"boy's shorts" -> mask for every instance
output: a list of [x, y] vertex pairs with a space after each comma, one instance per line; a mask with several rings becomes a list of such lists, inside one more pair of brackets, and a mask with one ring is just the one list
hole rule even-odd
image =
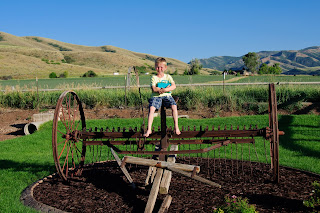
[[157, 109], [159, 109], [161, 106], [163, 101], [164, 106], [167, 107], [171, 107], [173, 105], [177, 105], [175, 101], [172, 96], [163, 96], [161, 97], [153, 97], [149, 99], [149, 109], [152, 105], [153, 106]]

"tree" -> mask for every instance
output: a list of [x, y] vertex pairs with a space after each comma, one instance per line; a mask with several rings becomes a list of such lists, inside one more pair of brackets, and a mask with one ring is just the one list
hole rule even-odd
[[192, 59], [189, 65], [189, 69], [184, 72], [185, 75], [196, 75], [200, 74], [200, 70], [202, 69], [202, 65], [198, 59], [196, 58], [194, 59]]
[[272, 67], [268, 68], [271, 70], [270, 74], [273, 74], [278, 75], [282, 73], [282, 70], [279, 63], [275, 63]]
[[248, 69], [250, 71], [253, 73], [257, 73], [259, 65], [260, 65], [260, 57], [257, 53], [253, 52], [249, 52], [249, 53], [242, 57], [242, 61], [243, 60], [245, 65]]
[[51, 72], [49, 75], [49, 78], [57, 78], [57, 76], [55, 72]]
[[265, 63], [263, 63], [259, 69], [258, 74], [268, 74], [269, 72], [269, 68], [267, 64]]
[[273, 66], [269, 67], [267, 64], [263, 63], [260, 68], [258, 72], [260, 74], [281, 74], [282, 72], [282, 70], [279, 64], [279, 63], [274, 64]]
[[82, 77], [96, 77], [97, 75], [94, 71], [90, 70], [86, 72]]

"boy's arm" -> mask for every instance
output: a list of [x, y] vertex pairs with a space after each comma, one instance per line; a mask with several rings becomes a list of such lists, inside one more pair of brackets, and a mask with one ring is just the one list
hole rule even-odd
[[161, 95], [160, 90], [162, 89], [154, 85], [152, 86], [151, 87], [152, 91], [156, 93], [160, 93]]
[[171, 86], [165, 88], [161, 88], [159, 93], [161, 94], [167, 92], [173, 91], [176, 87], [175, 83], [173, 80], [171, 83]]

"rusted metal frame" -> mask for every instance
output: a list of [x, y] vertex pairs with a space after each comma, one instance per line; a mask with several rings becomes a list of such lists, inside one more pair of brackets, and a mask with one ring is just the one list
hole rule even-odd
[[117, 152], [121, 154], [137, 154], [154, 155], [162, 155], [177, 154], [181, 154], [198, 153], [202, 153], [210, 151], [216, 149], [220, 147], [225, 146], [231, 143], [230, 139], [225, 141], [220, 143], [203, 149], [189, 150], [168, 151], [122, 151], [118, 149]]
[[[175, 145], [194, 144], [207, 144], [220, 143], [226, 140], [227, 139], [190, 139], [186, 140], [170, 140], [167, 142], [171, 145]], [[136, 141], [132, 139], [127, 139], [129, 140], [103, 140], [85, 141], [83, 142], [86, 146], [91, 145], [109, 145], [107, 144], [114, 145], [129, 145], [135, 143], [136, 143]], [[228, 139], [233, 143], [255, 143], [255, 139], [253, 138], [243, 139], [233, 138], [235, 139], [229, 138]], [[147, 141], [143, 143], [146, 145], [151, 145], [149, 144], [155, 145], [159, 145], [161, 141], [157, 140], [145, 140]]]
[[[174, 135], [168, 134], [169, 130], [165, 132], [168, 138], [172, 139], [185, 138], [201, 138], [224, 137], [256, 137], [254, 136], [270, 137], [270, 131], [266, 128], [261, 129], [245, 130], [217, 130], [195, 131], [182, 131], [180, 135]], [[143, 137], [141, 132], [130, 131], [128, 132], [106, 132], [108, 131], [101, 132], [90, 132], [83, 130], [78, 132], [80, 139], [101, 139], [106, 138], [110, 139], [121, 138], [134, 138], [134, 139]], [[161, 134], [165, 134], [161, 131], [157, 131], [152, 133], [148, 139], [158, 139], [162, 137]]]

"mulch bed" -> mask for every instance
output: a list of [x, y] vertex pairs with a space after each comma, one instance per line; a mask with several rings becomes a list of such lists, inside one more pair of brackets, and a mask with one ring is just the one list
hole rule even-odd
[[[169, 208], [168, 212], [212, 212], [214, 208], [223, 204], [225, 195], [234, 195], [248, 198], [250, 204], [255, 204], [258, 212], [308, 212], [307, 208], [303, 206], [303, 200], [307, 199], [313, 189], [312, 182], [320, 179], [319, 175], [288, 168], [280, 167], [280, 184], [271, 183], [270, 165], [252, 162], [243, 162], [234, 160], [192, 159], [178, 159], [178, 163], [194, 164], [199, 165], [201, 169], [199, 175], [221, 185], [221, 189], [209, 186], [205, 184], [173, 172], [169, 193], [172, 197], [172, 202]], [[143, 166], [129, 165], [126, 166], [137, 187], [133, 190], [120, 169], [114, 161], [110, 161], [86, 166], [81, 177], [74, 178], [67, 183], [56, 177], [45, 179], [44, 182], [36, 186], [33, 191], [34, 200], [64, 211], [73, 212], [144, 212], [150, 191], [150, 187], [145, 187], [144, 184], [148, 168]], [[159, 194], [154, 212], [157, 212], [165, 196]]]

